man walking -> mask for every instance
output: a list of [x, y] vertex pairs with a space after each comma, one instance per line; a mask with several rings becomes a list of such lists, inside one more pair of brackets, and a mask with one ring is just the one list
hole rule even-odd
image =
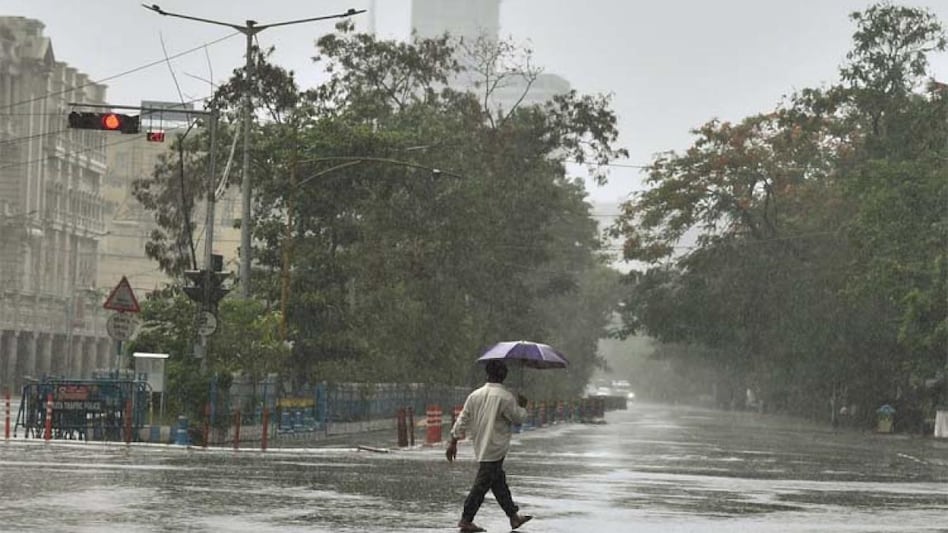
[[509, 518], [513, 530], [530, 520], [532, 516], [518, 514], [519, 508], [513, 501], [503, 468], [503, 462], [509, 449], [512, 425], [522, 424], [527, 415], [526, 410], [527, 399], [519, 394], [516, 399], [502, 384], [507, 374], [507, 368], [502, 360], [490, 360], [486, 365], [487, 383], [469, 395], [457, 420], [451, 431], [451, 440], [446, 452], [446, 458], [450, 462], [456, 458], [458, 440], [468, 433], [472, 438], [474, 454], [480, 465], [473, 485], [464, 503], [462, 517], [458, 524], [462, 533], [482, 532], [486, 531], [472, 522], [482, 503], [487, 491], [491, 490], [499, 504]]

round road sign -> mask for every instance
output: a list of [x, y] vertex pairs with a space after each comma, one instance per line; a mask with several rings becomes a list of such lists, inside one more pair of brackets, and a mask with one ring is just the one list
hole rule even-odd
[[109, 336], [116, 340], [122, 341], [130, 339], [136, 331], [138, 325], [138, 321], [135, 316], [129, 313], [115, 313], [107, 320], [107, 331]]
[[197, 330], [200, 336], [209, 336], [214, 334], [218, 327], [218, 320], [214, 313], [209, 311], [205, 311], [198, 314], [197, 321]]

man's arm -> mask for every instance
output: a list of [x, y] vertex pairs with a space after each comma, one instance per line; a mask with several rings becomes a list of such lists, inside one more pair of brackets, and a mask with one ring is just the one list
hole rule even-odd
[[451, 439], [446, 450], [446, 458], [450, 463], [456, 458], [457, 452], [457, 444], [460, 439], [464, 437], [469, 424], [471, 408], [471, 400], [469, 395], [451, 431]]
[[461, 411], [450, 432], [452, 439], [456, 441], [464, 438], [468, 428], [470, 420], [472, 407], [470, 397], [467, 397]]
[[[521, 394], [517, 394], [516, 399], [516, 404], [512, 401], [505, 401], [503, 407], [503, 415], [509, 420], [512, 425], [521, 425], [527, 420], [527, 412], [525, 408], [528, 402], [527, 398]], [[511, 394], [511, 400], [513, 399], [513, 395]]]

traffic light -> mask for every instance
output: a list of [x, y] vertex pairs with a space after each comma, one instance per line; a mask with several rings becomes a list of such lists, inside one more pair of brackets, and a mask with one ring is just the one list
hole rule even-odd
[[[209, 277], [207, 270], [188, 270], [183, 273], [192, 284], [183, 287], [183, 290], [190, 299], [197, 303], [205, 303], [209, 307], [216, 307], [219, 302], [225, 295], [231, 291], [231, 287], [225, 287], [224, 282], [231, 276], [230, 272], [211, 271]], [[208, 280], [210, 281], [210, 286], [205, 285]]]
[[140, 132], [140, 117], [122, 114], [112, 113], [86, 112], [77, 112], [73, 111], [68, 116], [68, 123], [70, 128], [79, 129], [89, 129], [111, 131], [118, 131], [125, 134], [134, 134]]
[[164, 142], [165, 138], [165, 133], [161, 131], [146, 132], [146, 138], [148, 142]]

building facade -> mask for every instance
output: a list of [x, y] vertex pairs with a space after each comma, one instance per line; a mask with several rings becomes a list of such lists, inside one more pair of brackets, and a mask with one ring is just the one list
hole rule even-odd
[[105, 234], [104, 203], [101, 191], [106, 165], [104, 134], [97, 131], [67, 129], [66, 118], [71, 102], [98, 104], [105, 103], [106, 86], [92, 83], [87, 76], [69, 65], [55, 60], [51, 40], [43, 34], [43, 23], [22, 17], [0, 17], [0, 387], [16, 391], [27, 376], [60, 375], [70, 377], [88, 377], [93, 370], [110, 366], [113, 345], [106, 333], [106, 312], [101, 308], [106, 293], [96, 283], [100, 242]]

